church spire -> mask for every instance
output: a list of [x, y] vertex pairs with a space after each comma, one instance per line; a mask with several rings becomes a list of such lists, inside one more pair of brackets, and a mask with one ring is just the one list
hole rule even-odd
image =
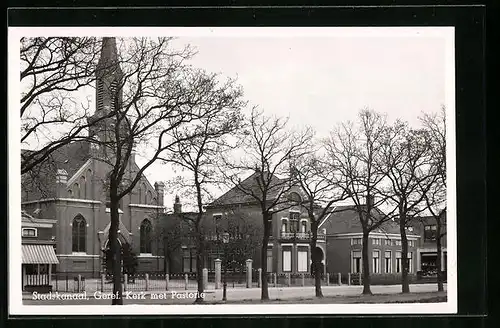
[[105, 70], [113, 68], [119, 68], [118, 61], [118, 55], [116, 41], [116, 37], [102, 37], [102, 43], [101, 52], [98, 64], [98, 67], [103, 68]]

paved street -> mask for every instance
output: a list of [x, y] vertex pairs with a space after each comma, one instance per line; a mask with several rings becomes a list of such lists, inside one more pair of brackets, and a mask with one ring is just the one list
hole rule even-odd
[[[177, 292], [157, 292], [139, 293], [135, 292], [128, 294], [128, 298], [124, 299], [124, 304], [192, 304], [196, 295], [193, 291], [179, 291]], [[23, 303], [27, 305], [56, 305], [63, 304], [68, 305], [85, 304], [89, 305], [104, 304], [111, 304], [110, 293], [101, 294], [87, 293], [85, 300], [61, 300], [57, 299], [47, 300], [33, 300], [33, 295], [29, 294], [23, 294]], [[294, 287], [276, 288], [270, 287], [269, 292], [270, 300], [310, 299], [314, 298], [314, 287]], [[232, 302], [237, 301], [259, 300], [261, 291], [260, 288], [236, 288], [227, 290], [227, 299]], [[360, 295], [362, 291], [362, 286], [323, 286], [322, 290], [325, 297], [344, 296], [353, 296]], [[401, 285], [388, 285], [386, 286], [371, 286], [372, 294], [399, 294], [401, 291]], [[411, 293], [423, 293], [436, 292], [438, 287], [434, 284], [419, 284], [410, 286]], [[222, 290], [208, 290], [204, 299], [208, 302], [220, 301], [222, 298]], [[70, 294], [60, 294], [63, 295], [72, 295]]]

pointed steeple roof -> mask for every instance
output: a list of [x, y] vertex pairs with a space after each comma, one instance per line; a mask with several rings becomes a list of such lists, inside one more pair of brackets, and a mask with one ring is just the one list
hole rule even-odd
[[118, 55], [117, 51], [116, 38], [114, 37], [103, 37], [102, 40], [102, 45], [99, 63], [114, 63], [118, 62]]

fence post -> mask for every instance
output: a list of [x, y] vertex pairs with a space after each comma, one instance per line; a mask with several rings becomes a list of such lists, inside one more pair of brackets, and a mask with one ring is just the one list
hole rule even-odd
[[81, 292], [81, 286], [82, 288], [81, 283], [81, 274], [78, 274], [78, 279], [77, 292]]
[[148, 273], [145, 273], [145, 291], [148, 291], [149, 289], [149, 277]]
[[291, 273], [287, 273], [287, 286], [290, 287], [291, 285]]
[[214, 260], [215, 264], [215, 289], [220, 289], [221, 281], [221, 261], [220, 259], [216, 259]]
[[69, 290], [69, 288], [68, 283], [69, 285], [68, 280], [68, 274], [66, 271], [66, 292], [70, 291]]
[[167, 292], [169, 289], [169, 275], [167, 272], [165, 275], [166, 289]]
[[252, 264], [253, 260], [251, 259], [247, 259], [246, 262], [246, 288], [250, 288], [252, 284]]
[[258, 286], [256, 287], [260, 288], [261, 287], [262, 279], [262, 270], [260, 267], [258, 270], [258, 282], [257, 280]]
[[304, 288], [305, 284], [305, 275], [306, 274], [302, 273], [302, 278], [301, 276], [302, 280], [302, 285]]
[[330, 275], [327, 271], [326, 276], [326, 285], [329, 286], [330, 282], [330, 278], [329, 280]]
[[348, 284], [350, 287], [351, 283], [351, 273], [348, 273]]
[[360, 273], [358, 274], [359, 280], [359, 285], [362, 285], [362, 274]]
[[277, 287], [277, 273], [275, 273], [277, 272], [273, 273], [274, 283], [274, 287]]
[[127, 291], [128, 279], [128, 275], [126, 272], [124, 275], [124, 291]]
[[185, 290], [189, 289], [188, 288], [188, 286], [189, 278], [187, 272], [185, 275]]
[[341, 278], [341, 273], [338, 273], [338, 285], [342, 285]]
[[204, 290], [208, 288], [208, 270], [207, 268], [203, 268], [202, 272], [203, 276], [203, 288]]
[[105, 278], [105, 274], [101, 274], [101, 292], [104, 292], [104, 286]]

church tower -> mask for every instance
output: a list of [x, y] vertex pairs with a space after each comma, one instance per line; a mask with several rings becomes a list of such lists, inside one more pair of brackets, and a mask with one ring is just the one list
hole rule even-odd
[[[90, 122], [108, 115], [116, 109], [121, 107], [123, 98], [122, 85], [123, 74], [119, 62], [116, 42], [116, 38], [112, 37], [104, 37], [102, 40], [102, 46], [100, 56], [96, 70], [96, 105], [94, 114], [88, 118]], [[102, 142], [108, 142], [113, 140], [114, 128], [116, 119], [113, 115], [109, 118], [102, 119], [98, 124], [92, 124], [89, 133], [91, 137], [95, 137]]]

